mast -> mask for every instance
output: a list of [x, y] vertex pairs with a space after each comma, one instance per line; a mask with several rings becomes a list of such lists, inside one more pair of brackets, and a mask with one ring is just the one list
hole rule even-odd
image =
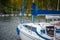
[[[34, 22], [34, 15], [32, 15], [32, 22]], [[31, 2], [34, 3], [34, 0]], [[32, 8], [32, 10], [33, 10], [33, 9]]]
[[31, 2], [34, 3], [34, 0]]
[[58, 0], [57, 5], [57, 12], [59, 9], [59, 0]]
[[42, 1], [42, 10], [43, 8], [43, 0]]
[[24, 9], [24, 5], [26, 0], [23, 0], [23, 2], [21, 10], [21, 23], [23, 23], [23, 17]]

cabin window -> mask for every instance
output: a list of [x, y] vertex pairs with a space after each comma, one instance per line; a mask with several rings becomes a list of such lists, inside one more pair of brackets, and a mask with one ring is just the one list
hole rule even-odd
[[57, 19], [54, 19], [54, 21], [57, 21]]
[[35, 31], [36, 29], [36, 28], [28, 25], [24, 25], [24, 28], [25, 26], [28, 30]]
[[52, 37], [54, 36], [54, 26], [48, 26], [46, 27], [47, 35], [48, 35]]
[[60, 21], [60, 19], [57, 20]]

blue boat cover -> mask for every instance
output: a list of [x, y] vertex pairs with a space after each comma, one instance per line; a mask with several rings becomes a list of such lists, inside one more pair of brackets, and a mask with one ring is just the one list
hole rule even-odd
[[55, 10], [39, 10], [35, 4], [33, 2], [32, 5], [32, 15], [37, 16], [39, 14], [60, 14], [60, 9], [59, 11]]

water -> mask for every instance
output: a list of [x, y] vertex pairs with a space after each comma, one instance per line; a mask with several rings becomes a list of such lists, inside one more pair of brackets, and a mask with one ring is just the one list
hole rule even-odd
[[[16, 32], [16, 29], [18, 25], [22, 22], [21, 19], [21, 17], [0, 17], [0, 40], [15, 40], [19, 39], [19, 37]], [[29, 22], [33, 22], [31, 20], [31, 17], [23, 17], [23, 23]], [[36, 23], [38, 19], [35, 19], [35, 21]]]
[[18, 17], [0, 17], [0, 40], [17, 40], [18, 38], [18, 36], [16, 32], [16, 28], [20, 22], [20, 18]]

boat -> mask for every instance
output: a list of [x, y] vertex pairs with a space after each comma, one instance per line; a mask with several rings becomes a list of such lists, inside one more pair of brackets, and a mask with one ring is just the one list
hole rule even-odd
[[60, 21], [54, 21], [50, 22], [52, 26], [53, 24], [55, 27], [55, 36], [56, 40], [60, 40], [60, 35], [59, 37], [60, 33]]
[[[60, 40], [60, 35], [59, 37], [60, 33], [60, 21], [51, 21], [50, 23], [46, 22], [42, 22], [38, 23], [38, 26], [39, 24], [43, 31], [44, 29], [42, 28], [44, 28], [48, 31], [46, 31], [47, 35], [48, 35], [54, 39], [52, 40]], [[53, 25], [49, 27], [46, 27], [48, 25]], [[45, 26], [45, 27], [41, 27], [44, 26]]]
[[50, 24], [53, 25], [55, 30], [53, 31], [55, 31], [54, 33], [55, 37], [54, 35], [55, 39], [56, 40], [60, 40], [60, 35], [59, 37], [60, 33], [60, 16], [58, 15], [46, 15], [47, 22], [48, 20]]
[[[51, 23], [45, 23], [47, 22], [43, 23], [34, 23], [34, 15], [35, 16], [40, 15], [38, 14], [42, 15], [46, 15], [55, 14], [60, 14], [60, 11], [54, 10], [39, 10], [36, 6], [34, 2], [32, 4], [32, 21], [33, 23], [23, 23], [18, 25], [17, 30], [17, 34], [20, 36], [21, 40], [55, 40], [55, 31], [56, 33], [55, 29], [55, 25], [54, 25]], [[24, 7], [22, 7], [22, 14], [24, 11]], [[22, 17], [22, 16], [21, 15], [21, 17]]]
[[[39, 25], [36, 23], [22, 23], [24, 24], [19, 24], [18, 26], [18, 30], [20, 30], [16, 32], [20, 34], [19, 35], [21, 39], [22, 40], [53, 40], [54, 32], [54, 26], [49, 24], [49, 25], [40, 26], [40, 23]], [[51, 32], [53, 33], [51, 34], [50, 32]], [[48, 31], [51, 30], [52, 30], [52, 31]], [[42, 25], [42, 24], [41, 23], [41, 25]]]

